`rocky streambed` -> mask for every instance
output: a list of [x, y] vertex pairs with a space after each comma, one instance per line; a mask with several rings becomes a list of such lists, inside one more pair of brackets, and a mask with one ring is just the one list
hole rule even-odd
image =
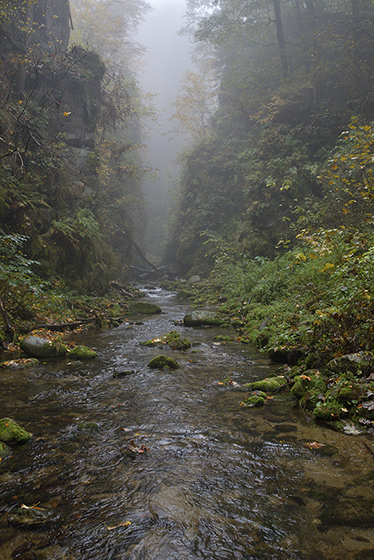
[[[81, 361], [66, 357], [31, 364], [27, 369], [2, 368], [0, 389], [1, 417], [14, 418], [32, 437], [26, 443], [11, 446], [11, 453], [1, 460], [0, 558], [88, 560], [97, 559], [195, 559], [360, 560], [374, 558], [374, 494], [372, 487], [374, 460], [372, 441], [368, 435], [348, 436], [317, 424], [296, 406], [296, 398], [288, 391], [263, 392], [251, 387], [263, 401], [261, 408], [244, 406], [249, 394], [248, 384], [284, 376], [280, 369], [250, 347], [237, 342], [233, 330], [213, 324], [185, 327], [181, 319], [190, 312], [183, 300], [176, 300], [171, 292], [148, 288], [147, 302], [158, 304], [163, 312], [151, 316], [139, 315], [137, 320], [110, 330], [94, 331], [74, 341], [98, 352], [95, 360]], [[162, 355], [177, 362], [178, 368], [150, 368], [151, 360]], [[177, 330], [179, 336], [162, 337]]]

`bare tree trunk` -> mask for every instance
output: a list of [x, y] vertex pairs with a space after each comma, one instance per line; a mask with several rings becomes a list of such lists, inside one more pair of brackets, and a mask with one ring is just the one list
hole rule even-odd
[[282, 18], [280, 0], [273, 0], [274, 13], [275, 17], [276, 30], [281, 62], [282, 70], [284, 78], [288, 78], [289, 68], [287, 57], [286, 48]]
[[2, 300], [0, 296], [0, 312], [3, 318], [5, 325], [5, 330], [7, 334], [13, 337], [15, 332], [8, 314], [6, 310]]

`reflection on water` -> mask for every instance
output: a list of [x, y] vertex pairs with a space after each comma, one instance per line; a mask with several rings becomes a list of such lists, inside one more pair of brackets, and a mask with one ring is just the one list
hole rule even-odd
[[[1, 501], [0, 530], [0, 559], [128, 560], [218, 559], [285, 560], [364, 560], [374, 558], [374, 498], [372, 489], [374, 458], [363, 443], [371, 447], [371, 440], [345, 436], [315, 425], [297, 409], [288, 393], [267, 401], [265, 409], [245, 409], [239, 405], [245, 394], [238, 388], [218, 385], [218, 381], [230, 376], [240, 384], [265, 376], [273, 368], [261, 355], [238, 343], [216, 345], [212, 339], [223, 330], [177, 328], [198, 345], [184, 353], [162, 350], [180, 361], [181, 369], [171, 373], [150, 370], [146, 363], [161, 350], [140, 346], [140, 342], [174, 330], [174, 320], [181, 320], [187, 308], [164, 290], [151, 290], [148, 296], [163, 308], [162, 316], [142, 318], [142, 324], [122, 325], [116, 329], [79, 336], [79, 342], [95, 347], [100, 355], [94, 363], [70, 363], [66, 361], [44, 364], [27, 371], [1, 370], [1, 416], [11, 416], [35, 435], [30, 444], [14, 450], [13, 456], [0, 464]], [[40, 516], [26, 527], [20, 504], [42, 508]], [[132, 371], [121, 378], [112, 375]], [[324, 444], [315, 449], [310, 442]]]

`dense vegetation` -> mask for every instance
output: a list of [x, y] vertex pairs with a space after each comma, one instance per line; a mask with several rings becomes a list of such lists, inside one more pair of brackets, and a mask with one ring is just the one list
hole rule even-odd
[[[139, 229], [142, 213], [141, 177], [143, 172], [138, 149], [141, 142], [139, 120], [135, 108], [138, 104], [138, 95], [128, 64], [133, 51], [129, 33], [149, 5], [145, 2], [119, 0], [104, 7], [105, 2], [73, 3], [72, 8], [63, 0], [52, 2], [45, 0], [12, 2], [0, 1], [0, 254], [1, 264], [0, 295], [4, 321], [10, 315], [30, 320], [42, 304], [42, 293], [60, 292], [63, 285], [80, 293], [102, 294], [107, 291], [109, 281], [125, 276], [133, 257], [133, 240], [141, 235]], [[100, 20], [87, 18], [87, 12], [93, 14], [105, 7], [106, 18], [101, 13]], [[105, 38], [109, 32], [114, 37], [110, 46]], [[115, 21], [117, 34], [111, 28]], [[72, 27], [75, 33], [69, 42]], [[120, 13], [123, 25], [118, 25]]]

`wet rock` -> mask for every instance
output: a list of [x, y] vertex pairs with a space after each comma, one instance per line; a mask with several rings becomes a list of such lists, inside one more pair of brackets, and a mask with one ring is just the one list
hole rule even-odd
[[165, 335], [158, 337], [152, 339], [141, 343], [141, 345], [153, 347], [158, 346], [162, 346], [168, 344], [171, 349], [176, 350], [186, 350], [191, 347], [191, 343], [189, 339], [181, 337], [181, 334], [177, 331], [172, 331]]
[[258, 407], [264, 406], [265, 402], [265, 398], [257, 394], [253, 394], [246, 399], [241, 403], [241, 405], [249, 408]]
[[57, 516], [50, 510], [40, 507], [30, 507], [22, 505], [9, 515], [8, 520], [8, 524], [16, 527], [28, 529], [35, 529], [56, 524], [58, 520]]
[[129, 376], [134, 374], [137, 372], [134, 370], [127, 370], [129, 371], [124, 371], [116, 372], [113, 374], [113, 378], [121, 378]]
[[335, 399], [331, 399], [324, 402], [318, 402], [316, 406], [313, 411], [313, 414], [316, 419], [328, 421], [335, 420], [339, 419], [342, 411], [342, 406]]
[[68, 356], [70, 359], [77, 360], [88, 360], [95, 359], [97, 356], [97, 352], [94, 350], [88, 347], [82, 345], [78, 345], [68, 351]]
[[320, 519], [322, 524], [325, 528], [340, 526], [370, 528], [374, 525], [374, 502], [361, 496], [359, 501], [358, 499], [345, 497], [339, 498], [337, 495], [334, 500], [329, 500], [325, 505], [321, 514]]
[[370, 352], [357, 352], [359, 353], [348, 354], [332, 360], [327, 364], [327, 369], [333, 372], [338, 374], [351, 372], [356, 374], [360, 372], [365, 373], [363, 374], [369, 373], [372, 371], [374, 364], [374, 355]]
[[250, 389], [262, 391], [266, 393], [274, 393], [279, 391], [283, 387], [287, 385], [287, 379], [283, 376], [278, 376], [274, 377], [266, 378], [265, 379], [245, 385]]
[[7, 458], [11, 453], [11, 449], [4, 443], [0, 441], [0, 461], [3, 459]]
[[180, 368], [180, 366], [178, 362], [172, 358], [164, 355], [159, 355], [151, 360], [148, 364], [148, 366], [152, 369], [170, 369], [172, 370]]
[[135, 302], [130, 305], [128, 312], [128, 314], [135, 315], [140, 314], [138, 315], [160, 314], [161, 312], [161, 308], [157, 305], [153, 303], [147, 302]]
[[184, 317], [183, 321], [185, 326], [188, 327], [215, 326], [220, 326], [224, 322], [222, 318], [215, 312], [203, 311], [198, 312], [193, 312], [192, 314], [188, 314]]
[[15, 444], [21, 444], [25, 443], [30, 440], [32, 434], [28, 432], [20, 426], [13, 420], [9, 418], [2, 418], [0, 421], [0, 441], [4, 443], [12, 445]]
[[193, 297], [195, 295], [191, 292], [186, 290], [179, 290], [176, 294], [175, 298], [176, 297], [178, 299], [188, 299]]
[[67, 346], [60, 342], [47, 339], [31, 335], [26, 337], [20, 342], [20, 346], [23, 352], [32, 357], [41, 359], [61, 357], [65, 356], [68, 350]]
[[16, 359], [3, 362], [1, 365], [2, 368], [17, 369], [26, 369], [35, 366], [40, 362], [37, 358], [18, 358], [20, 359]]
[[78, 425], [78, 430], [82, 432], [93, 432], [97, 431], [99, 427], [97, 423], [95, 422], [89, 421], [87, 422], [83, 422], [79, 424]]
[[297, 364], [301, 359], [305, 357], [306, 353], [306, 349], [297, 347], [285, 347], [278, 347], [272, 348], [268, 350], [268, 355], [269, 359], [275, 362], [282, 363], [286, 363], [292, 366]]

